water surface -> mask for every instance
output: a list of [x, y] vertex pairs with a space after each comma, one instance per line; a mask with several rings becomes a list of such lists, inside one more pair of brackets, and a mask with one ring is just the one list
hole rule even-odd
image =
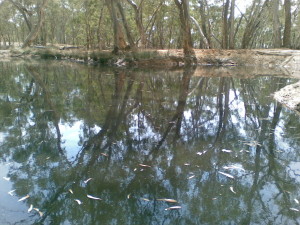
[[239, 77], [213, 76], [194, 76], [194, 70], [170, 71], [110, 69], [51, 61], [35, 63], [15, 62], [1, 62], [0, 67], [1, 74], [0, 81], [0, 157], [0, 224], [166, 224], [300, 224], [300, 125], [299, 116], [274, 101], [271, 94], [284, 86], [296, 81], [289, 78], [269, 76], [252, 77], [241, 73]]

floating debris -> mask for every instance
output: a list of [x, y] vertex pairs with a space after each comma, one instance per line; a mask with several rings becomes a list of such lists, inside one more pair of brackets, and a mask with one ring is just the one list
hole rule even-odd
[[180, 206], [174, 206], [172, 207], [167, 208], [164, 210], [175, 210], [183, 208]]
[[3, 177], [4, 180], [9, 181], [10, 181], [10, 178], [8, 177]]
[[157, 201], [162, 201], [170, 203], [177, 203], [177, 201], [173, 199], [167, 199], [163, 198], [165, 199], [157, 199]]
[[218, 171], [220, 172], [217, 172], [229, 178], [234, 179], [234, 176], [231, 175], [223, 172]]
[[78, 204], [79, 205], [83, 204], [82, 203], [80, 200], [76, 199], [75, 200]]
[[108, 157], [108, 155], [104, 153], [99, 153], [102, 155], [106, 157]]
[[31, 204], [28, 210], [28, 212], [29, 214], [32, 210], [33, 209], [33, 205]]
[[190, 166], [190, 163], [186, 163], [183, 165], [187, 166]]
[[234, 187], [230, 187], [230, 191], [235, 194], [236, 194], [236, 193], [233, 188]]
[[89, 178], [83, 182], [85, 183], [86, 184], [94, 178]]
[[15, 196], [12, 194], [17, 190], [12, 190], [7, 193], [11, 196]]
[[86, 196], [89, 198], [95, 200], [103, 200], [101, 199], [100, 198], [89, 195]]
[[29, 198], [31, 196], [27, 195], [18, 200], [18, 202], [24, 201], [25, 200]]
[[298, 212], [300, 212], [300, 210], [295, 208], [290, 208], [290, 210]]
[[127, 197], [127, 199], [130, 199], [131, 195], [132, 194], [128, 194]]

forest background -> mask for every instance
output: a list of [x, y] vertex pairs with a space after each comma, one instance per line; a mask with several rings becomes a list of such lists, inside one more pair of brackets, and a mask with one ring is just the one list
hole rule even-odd
[[300, 25], [299, 12], [300, 0], [253, 0], [249, 1], [225, 0], [118, 0], [1, 0], [0, 5], [0, 38], [1, 48], [18, 44], [24, 47], [32, 45], [54, 45], [59, 44], [64, 45], [81, 46], [88, 50], [125, 49], [145, 48], [150, 49], [172, 49], [183, 48], [188, 55], [191, 48], [210, 49], [214, 48], [221, 49], [273, 48], [284, 48], [300, 49]]

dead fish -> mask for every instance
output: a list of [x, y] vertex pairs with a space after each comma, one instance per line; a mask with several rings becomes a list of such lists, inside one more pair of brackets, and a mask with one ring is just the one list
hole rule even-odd
[[99, 153], [102, 155], [106, 157], [108, 157], [108, 155], [104, 153]]
[[230, 191], [234, 193], [235, 195], [236, 193], [233, 188], [234, 187], [230, 187]]
[[39, 213], [40, 217], [44, 216], [43, 215], [43, 213], [37, 208], [32, 208]]
[[91, 178], [89, 178], [83, 182], [86, 184], [93, 179]]
[[299, 204], [299, 201], [296, 199], [293, 200], [298, 204]]
[[172, 210], [181, 209], [183, 207], [179, 206], [174, 206], [172, 207], [167, 208], [164, 210]]
[[31, 196], [27, 195], [18, 200], [18, 202], [24, 201], [25, 200], [29, 198]]
[[10, 181], [10, 178], [8, 177], [3, 177], [4, 180], [9, 181]]
[[13, 193], [17, 190], [12, 190], [7, 193], [11, 196], [13, 196]]
[[139, 166], [144, 167], [151, 168], [151, 166], [143, 164], [139, 164]]
[[233, 151], [231, 150], [222, 149], [221, 151], [227, 153], [231, 153]]
[[167, 199], [163, 198], [165, 199], [157, 199], [157, 201], [163, 201], [171, 203], [177, 203], [177, 201], [173, 199]]
[[29, 214], [32, 210], [33, 209], [33, 205], [31, 204], [28, 210], [28, 212]]
[[141, 200], [146, 201], [151, 201], [149, 199], [145, 198], [141, 198]]
[[100, 198], [89, 195], [86, 196], [89, 198], [95, 200], [103, 200], [101, 199]]
[[75, 200], [80, 206], [82, 203], [80, 200], [76, 199]]
[[229, 178], [234, 179], [234, 176], [231, 175], [223, 172], [218, 171], [220, 172], [217, 172]]
[[193, 176], [188, 177], [188, 179], [191, 179], [195, 177], [195, 175], [191, 175]]
[[295, 208], [290, 208], [290, 210], [298, 212], [300, 212], [300, 210]]
[[72, 190], [73, 189], [69, 189], [69, 192], [72, 194], [74, 194]]

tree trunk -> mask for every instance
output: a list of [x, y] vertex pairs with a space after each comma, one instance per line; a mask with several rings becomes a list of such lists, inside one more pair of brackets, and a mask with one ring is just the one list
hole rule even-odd
[[273, 0], [272, 2], [272, 6], [273, 24], [273, 47], [276, 48], [280, 48], [281, 46], [281, 34], [280, 29], [279, 12], [279, 0]]
[[205, 36], [208, 42], [209, 46], [209, 48], [213, 48], [211, 37], [213, 36], [211, 30], [211, 28], [210, 23], [208, 17], [209, 19], [209, 11], [207, 5], [207, 1], [205, 0], [199, 0], [198, 3], [200, 4], [200, 8], [201, 24], [202, 29]]
[[284, 32], [283, 43], [283, 47], [290, 48], [291, 46], [291, 29], [292, 25], [291, 18], [291, 0], [286, 0], [284, 1], [285, 17], [285, 25]]
[[116, 3], [120, 14], [122, 19], [123, 26], [125, 29], [126, 34], [127, 38], [128, 41], [131, 48], [134, 49], [135, 49], [135, 43], [132, 36], [129, 26], [127, 22], [127, 20], [125, 16], [123, 8], [119, 1], [116, 2], [118, 3]]
[[222, 33], [222, 48], [224, 49], [228, 49], [228, 18], [229, 6], [230, 0], [226, 0], [226, 1], [223, 8], [223, 16]]
[[193, 21], [197, 28], [204, 43], [204, 47], [207, 49], [209, 49], [209, 45], [208, 41], [203, 32], [201, 28], [201, 27], [198, 22], [195, 18], [191, 16], [191, 20]]
[[250, 18], [249, 18], [243, 35], [242, 42], [242, 49], [249, 48], [250, 45], [255, 33], [259, 27], [260, 23], [262, 22], [262, 18], [267, 7], [269, 3], [269, 0], [265, 0], [265, 1], [262, 6], [259, 6], [257, 1], [253, 1], [253, 4], [251, 8], [250, 14]]
[[120, 49], [125, 49], [126, 45], [125, 37], [123, 32], [121, 24], [120, 24], [118, 19], [116, 10], [115, 5], [115, 1], [107, 0], [106, 1], [106, 3], [111, 16], [112, 21], [113, 25], [114, 37], [114, 53], [117, 54]]
[[43, 0], [43, 2], [39, 5], [37, 10], [38, 18], [37, 24], [34, 26], [29, 34], [26, 38], [22, 46], [22, 48], [24, 48], [30, 46], [35, 39], [36, 39], [43, 24], [45, 16], [45, 8], [48, 1], [49, 0]]
[[180, 4], [179, 0], [174, 0], [177, 7], [178, 7], [182, 33], [183, 45], [184, 54], [186, 59], [186, 64], [190, 65], [191, 64], [195, 63], [196, 59], [194, 50], [193, 49], [193, 45], [191, 33], [190, 24], [189, 5], [189, 0], [182, 0]]
[[[142, 17], [142, 13], [141, 6], [138, 7], [136, 3], [135, 2], [131, 0], [127, 0], [127, 2], [131, 5], [134, 10], [135, 14], [135, 20], [140, 37], [142, 47], [145, 48], [146, 48], [147, 44], [147, 40], [145, 30], [143, 23]], [[142, 4], [141, 2], [140, 5]]]
[[231, 0], [230, 18], [229, 21], [230, 26], [229, 41], [229, 49], [234, 49], [235, 47], [235, 28], [234, 30], [235, 25], [234, 20], [235, 22], [235, 16], [234, 12], [235, 8], [235, 0]]

